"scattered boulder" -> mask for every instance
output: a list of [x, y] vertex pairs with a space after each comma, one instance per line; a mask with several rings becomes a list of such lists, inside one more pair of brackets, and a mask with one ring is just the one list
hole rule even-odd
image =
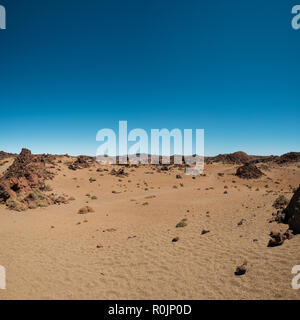
[[247, 271], [247, 261], [245, 261], [241, 266], [237, 266], [235, 273], [236, 276], [240, 276], [245, 274]]
[[239, 226], [240, 226], [246, 221], [243, 217], [243, 219], [241, 219], [241, 221], [236, 224]]
[[201, 235], [202, 235], [206, 234], [210, 232], [210, 230], [207, 230], [203, 229], [201, 233]]
[[66, 199], [66, 198], [62, 196], [58, 196], [58, 197], [53, 199], [54, 204], [60, 204], [58, 205], [63, 204], [68, 204], [69, 202], [69, 200], [72, 201], [72, 200], [69, 199], [73, 199], [72, 198]]
[[113, 168], [110, 173], [110, 175], [115, 175], [113, 176], [121, 177], [128, 176], [128, 172], [127, 174], [123, 168], [121, 168], [118, 170], [116, 170]]
[[273, 230], [270, 234], [271, 239], [269, 240], [268, 247], [272, 247], [279, 246], [283, 244], [286, 238], [279, 232], [273, 232]]
[[73, 170], [75, 171], [79, 169], [90, 168], [93, 163], [94, 163], [95, 159], [91, 157], [85, 156], [78, 156], [76, 160], [71, 164], [67, 167], [71, 170]]
[[176, 237], [172, 239], [172, 242], [178, 242], [179, 241], [179, 237]]
[[235, 175], [243, 179], [257, 179], [264, 175], [262, 171], [257, 168], [256, 165], [248, 163], [238, 168]]

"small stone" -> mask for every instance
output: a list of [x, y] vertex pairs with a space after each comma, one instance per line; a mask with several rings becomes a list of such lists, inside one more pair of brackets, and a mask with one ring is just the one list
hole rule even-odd
[[236, 269], [235, 274], [236, 276], [240, 276], [245, 274], [247, 270], [245, 265], [241, 265], [243, 266], [238, 266]]
[[286, 230], [283, 236], [285, 239], [289, 240], [293, 238], [294, 236], [294, 234], [292, 230], [288, 229], [289, 230]]
[[240, 276], [245, 274], [247, 270], [246, 265], [247, 267], [247, 261], [245, 261], [242, 265], [237, 267], [235, 273], [236, 276]]
[[207, 230], [203, 229], [201, 233], [203, 235], [210, 232], [210, 230]]
[[269, 240], [268, 247], [273, 247], [282, 245], [285, 239], [285, 237], [279, 232], [271, 232], [270, 235], [271, 239]]
[[247, 220], [243, 219], [241, 221], [236, 224], [239, 226], [241, 225]]

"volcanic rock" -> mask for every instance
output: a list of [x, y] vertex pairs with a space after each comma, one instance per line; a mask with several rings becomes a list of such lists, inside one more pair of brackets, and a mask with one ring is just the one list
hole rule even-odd
[[292, 152], [284, 154], [277, 159], [276, 160], [277, 163], [281, 164], [295, 162], [300, 162], [300, 152]]
[[237, 267], [235, 273], [236, 276], [240, 276], [245, 274], [247, 270], [247, 261], [245, 261], [242, 265]]
[[249, 162], [255, 159], [255, 157], [249, 155], [244, 152], [240, 151], [237, 152], [229, 154], [219, 154], [218, 156], [214, 157], [208, 157], [206, 158], [206, 162], [220, 162], [226, 164], [244, 164]]
[[279, 232], [271, 232], [270, 235], [271, 239], [269, 240], [268, 247], [273, 247], [282, 245], [285, 239], [286, 239], [285, 236], [284, 236]]
[[238, 168], [236, 174], [239, 177], [245, 179], [255, 179], [260, 178], [263, 174], [263, 172], [258, 169], [254, 164], [250, 164], [248, 163]]
[[71, 170], [74, 170], [86, 168], [90, 168], [90, 167], [94, 161], [94, 158], [86, 156], [78, 156], [76, 160], [71, 164], [67, 167]]
[[5, 203], [9, 209], [17, 211], [23, 211], [27, 209], [34, 209], [38, 207], [45, 207], [54, 203], [55, 198], [47, 195], [41, 191], [46, 190], [45, 179], [53, 179], [53, 174], [47, 171], [46, 166], [46, 162], [49, 163], [49, 158], [44, 155], [32, 155], [30, 150], [26, 149], [22, 149], [21, 153], [15, 159], [12, 165], [11, 165], [0, 179], [0, 203]]
[[290, 229], [294, 231], [296, 233], [300, 233], [300, 186], [295, 192], [290, 202], [287, 207], [284, 211], [285, 215], [285, 220], [289, 225]]
[[45, 180], [53, 177], [46, 169], [45, 163], [41, 156], [33, 156], [30, 151], [26, 149], [22, 149], [20, 155], [16, 157], [13, 163], [7, 170], [1, 178], [0, 181], [0, 202], [4, 203], [11, 198], [16, 198], [18, 194], [23, 193], [28, 193], [34, 189], [41, 189], [45, 187]]
[[128, 176], [128, 172], [127, 174], [123, 168], [122, 168], [118, 170], [113, 169], [111, 170], [110, 175], [113, 175], [118, 177], [127, 176]]

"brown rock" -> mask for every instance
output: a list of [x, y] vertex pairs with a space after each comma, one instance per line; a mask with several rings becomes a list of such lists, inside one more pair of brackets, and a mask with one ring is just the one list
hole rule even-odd
[[292, 230], [288, 229], [283, 235], [283, 237], [287, 240], [289, 240], [293, 238], [294, 236], [294, 234]]
[[263, 172], [258, 169], [254, 164], [250, 164], [248, 163], [238, 168], [236, 174], [239, 177], [243, 179], [255, 179], [260, 178], [263, 174]]
[[[29, 194], [34, 190], [37, 190], [45, 188], [45, 180], [53, 177], [53, 174], [52, 174], [46, 170], [45, 160], [44, 156], [36, 156], [31, 154], [30, 150], [26, 149], [22, 149], [21, 153], [15, 159], [13, 163], [7, 170], [1, 178], [0, 181], [0, 203], [5, 203], [9, 200], [14, 201], [20, 201], [25, 204], [33, 201], [32, 197], [34, 196]], [[37, 198], [41, 198], [39, 194], [36, 194]], [[28, 195], [30, 197], [27, 199]]]
[[237, 267], [235, 273], [236, 276], [240, 276], [245, 274], [247, 270], [247, 262], [245, 261], [242, 265]]
[[202, 235], [206, 234], [210, 232], [210, 230], [207, 230], [203, 229], [201, 233], [201, 235]]
[[284, 243], [285, 237], [279, 232], [271, 232], [270, 235], [271, 239], [269, 240], [268, 247], [273, 247], [282, 245]]
[[287, 207], [284, 211], [285, 215], [285, 222], [289, 223], [289, 228], [295, 232], [296, 233], [300, 233], [300, 186], [295, 192], [290, 202]]
[[91, 157], [85, 156], [78, 156], [76, 160], [71, 164], [67, 167], [71, 170], [75, 170], [74, 171], [78, 169], [89, 168], [94, 163], [95, 159]]

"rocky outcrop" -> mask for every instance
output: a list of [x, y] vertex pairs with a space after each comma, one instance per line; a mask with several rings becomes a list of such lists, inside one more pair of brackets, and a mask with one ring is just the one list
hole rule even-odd
[[0, 160], [3, 160], [9, 158], [14, 157], [17, 155], [9, 153], [2, 151], [0, 151]]
[[0, 203], [5, 203], [10, 208], [19, 211], [24, 210], [31, 205], [33, 206], [38, 203], [38, 202], [44, 206], [51, 204], [52, 201], [40, 191], [45, 188], [45, 180], [53, 178], [53, 174], [47, 171], [44, 156], [35, 156], [31, 154], [30, 150], [26, 149], [22, 149], [21, 153], [15, 159], [12, 165], [11, 165], [0, 179]]
[[253, 164], [248, 163], [238, 168], [236, 174], [239, 177], [243, 179], [256, 179], [260, 178], [263, 174], [264, 173]]
[[290, 202], [287, 207], [284, 211], [285, 217], [285, 222], [289, 224], [289, 228], [295, 232], [296, 233], [300, 233], [300, 185], [297, 190], [295, 192]]
[[120, 177], [128, 176], [128, 172], [127, 174], [123, 168], [122, 168], [118, 170], [116, 170], [113, 168], [109, 174], [112, 175], [119, 177]]
[[244, 152], [240, 151], [237, 152], [229, 154], [219, 154], [218, 156], [212, 157], [208, 157], [204, 160], [209, 163], [218, 162], [226, 164], [244, 164], [249, 162], [256, 159], [255, 158], [254, 156], [251, 156]]
[[95, 159], [91, 157], [85, 156], [78, 156], [76, 160], [71, 164], [70, 164], [68, 168], [71, 170], [75, 170], [74, 171], [79, 169], [90, 168], [90, 167], [95, 161]]
[[280, 164], [296, 162], [300, 162], [300, 153], [298, 152], [291, 152], [286, 154], [285, 154], [281, 156], [277, 159], [274, 161]]
[[214, 157], [206, 157], [205, 160], [206, 163], [212, 163], [219, 162], [225, 164], [243, 164], [250, 163], [254, 164], [261, 163], [272, 163], [281, 165], [282, 164], [286, 164], [291, 163], [300, 162], [300, 152], [291, 152], [278, 156], [271, 155], [269, 156], [261, 156], [249, 155], [244, 152], [240, 151], [235, 153], [227, 154], [220, 154]]

